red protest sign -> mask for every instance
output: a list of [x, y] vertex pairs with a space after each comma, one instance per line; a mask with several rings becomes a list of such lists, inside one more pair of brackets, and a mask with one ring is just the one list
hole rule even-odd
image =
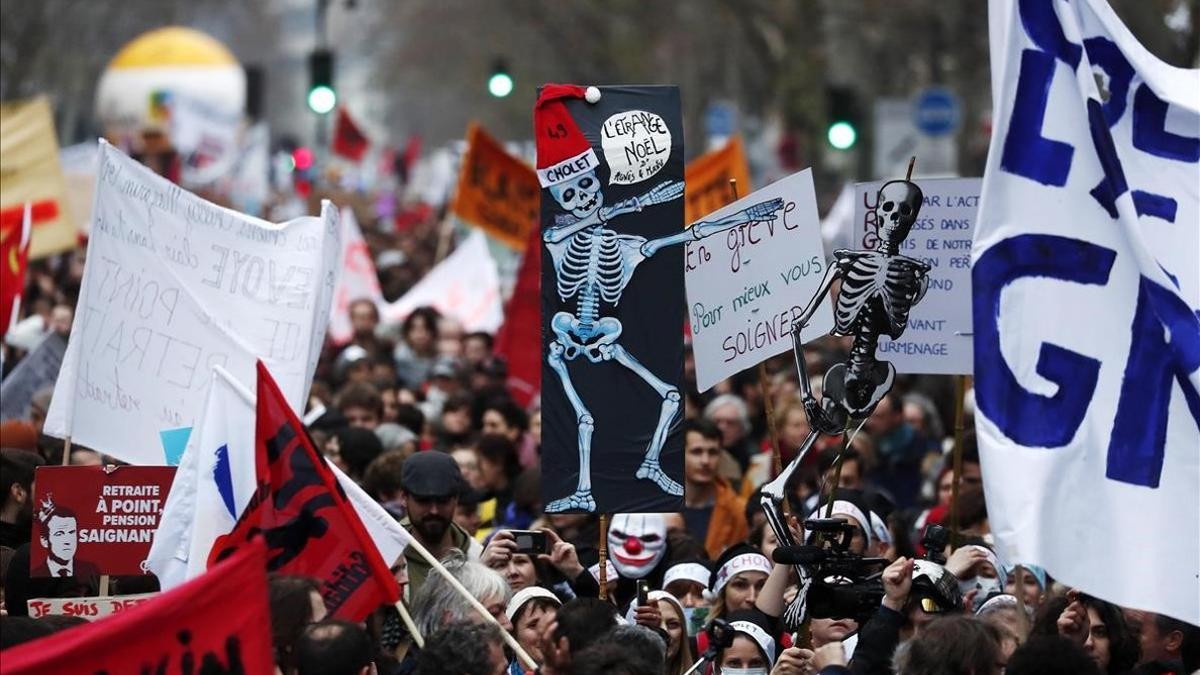
[[96, 466], [38, 467], [35, 478], [35, 513], [34, 534], [31, 547], [31, 577], [83, 577], [99, 575], [139, 575], [148, 573], [143, 564], [148, 554], [176, 469], [165, 466], [125, 466], [116, 468]]
[[75, 675], [79, 673], [154, 673], [162, 675], [182, 675], [194, 673], [236, 673], [248, 675], [271, 675], [274, 671], [265, 567], [265, 547], [261, 540], [245, 547], [201, 576], [151, 600], [85, 626], [81, 626], [5, 650], [0, 669], [6, 675]]
[[262, 536], [268, 548], [267, 571], [313, 577], [322, 581], [321, 594], [330, 616], [360, 622], [381, 604], [393, 604], [399, 599], [399, 587], [360, 519], [323, 458], [316, 451], [302, 426], [262, 361], [257, 364], [256, 474], [258, 488], [232, 531], [216, 540], [209, 557], [210, 565]]

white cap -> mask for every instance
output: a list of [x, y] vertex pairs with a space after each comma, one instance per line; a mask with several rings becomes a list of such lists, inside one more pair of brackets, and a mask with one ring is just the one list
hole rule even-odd
[[671, 566], [666, 572], [664, 576], [662, 585], [665, 590], [673, 581], [686, 580], [695, 582], [707, 588], [710, 582], [712, 573], [710, 569], [702, 564], [695, 562], [685, 562]]
[[759, 571], [769, 575], [772, 570], [772, 563], [767, 557], [760, 553], [755, 552], [738, 555], [725, 562], [717, 572], [713, 592], [719, 594], [728, 581], [738, 574], [749, 571]]
[[553, 601], [557, 605], [561, 606], [561, 601], [552, 591], [540, 586], [529, 586], [515, 593], [508, 604], [505, 612], [510, 621], [513, 621], [523, 606], [530, 601], [537, 598], [542, 598]]
[[762, 650], [766, 655], [768, 659], [768, 666], [773, 665], [775, 661], [775, 640], [762, 628], [756, 624], [748, 621], [734, 621], [729, 624], [734, 631], [743, 633], [749, 636]]

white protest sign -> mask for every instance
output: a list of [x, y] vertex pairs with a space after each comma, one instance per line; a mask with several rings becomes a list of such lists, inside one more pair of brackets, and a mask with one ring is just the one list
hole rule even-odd
[[601, 144], [605, 159], [611, 169], [610, 184], [634, 184], [648, 179], [660, 171], [666, 164], [671, 152], [671, 132], [661, 116], [647, 111], [633, 110], [618, 113], [609, 117], [601, 127]]
[[213, 365], [222, 365], [243, 383], [254, 384], [256, 359], [264, 360], [295, 410], [302, 412], [328, 322], [340, 242], [337, 213], [330, 203], [323, 204], [323, 217], [302, 217], [279, 226], [212, 205], [159, 176], [102, 142], [92, 230], [76, 318], [45, 428], [46, 432], [98, 450], [133, 464], [162, 464], [176, 456], [203, 405]]
[[[973, 367], [970, 254], [981, 186], [980, 178], [916, 179], [924, 195], [923, 203], [917, 220], [901, 248], [901, 255], [923, 261], [931, 267], [926, 295], [912, 308], [906, 330], [900, 339], [894, 341], [885, 335], [880, 336], [876, 354], [878, 359], [891, 362], [900, 374], [972, 374]], [[851, 247], [861, 249], [875, 249], [878, 241], [874, 210], [878, 191], [886, 181], [855, 184], [855, 213]]]
[[350, 304], [361, 299], [371, 300], [377, 307], [384, 303], [377, 273], [363, 234], [351, 208], [341, 210], [342, 234], [342, 247], [340, 255], [340, 273], [335, 290], [329, 335], [335, 344], [345, 344], [353, 338], [353, 330], [350, 318]]
[[156, 597], [158, 593], [151, 593], [102, 597], [35, 598], [28, 600], [29, 617], [36, 619], [46, 616], [63, 616], [80, 617], [91, 620], [97, 619], [129, 609]]
[[400, 323], [417, 307], [432, 306], [442, 314], [458, 320], [467, 332], [478, 331], [495, 332], [503, 321], [503, 310], [497, 266], [489, 253], [485, 235], [476, 229], [453, 253], [435, 267], [401, 298], [381, 308], [381, 320], [385, 323]]
[[[811, 169], [807, 169], [779, 181], [703, 218], [710, 222], [778, 197], [785, 203], [774, 219], [747, 224], [685, 244], [685, 280], [699, 391], [705, 391], [723, 379], [791, 348], [791, 328], [819, 287], [827, 268], [823, 251]], [[801, 336], [806, 341], [816, 339], [833, 328], [832, 312], [827, 298], [822, 303]]]

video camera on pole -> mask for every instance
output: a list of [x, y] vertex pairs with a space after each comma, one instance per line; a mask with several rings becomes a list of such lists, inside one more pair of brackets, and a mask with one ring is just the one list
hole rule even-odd
[[811, 572], [812, 583], [808, 590], [808, 609], [812, 618], [852, 618], [860, 624], [865, 623], [877, 610], [884, 596], [881, 578], [882, 570], [889, 562], [885, 557], [865, 557], [850, 550], [850, 542], [857, 528], [843, 519], [807, 519], [803, 525], [810, 534], [807, 545], [777, 547], [772, 554], [775, 563], [804, 566]]

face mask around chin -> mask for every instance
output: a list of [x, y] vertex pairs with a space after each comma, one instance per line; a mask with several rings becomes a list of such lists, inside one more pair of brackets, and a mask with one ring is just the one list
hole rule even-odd
[[767, 675], [768, 671], [766, 667], [748, 668], [730, 668], [722, 667], [720, 670], [720, 675]]

